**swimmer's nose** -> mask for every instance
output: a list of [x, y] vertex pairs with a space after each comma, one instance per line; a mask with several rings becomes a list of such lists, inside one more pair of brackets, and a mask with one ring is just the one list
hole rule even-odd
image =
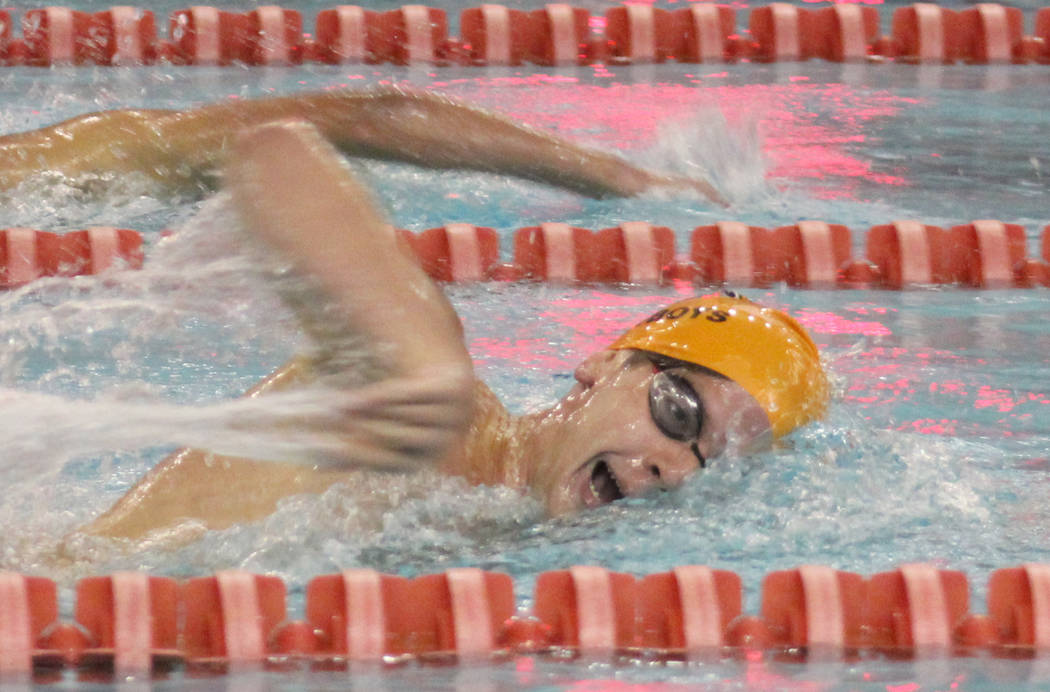
[[596, 379], [591, 371], [581, 364], [574, 370], [574, 378], [579, 385], [585, 389], [591, 387], [595, 384]]
[[624, 468], [614, 468], [619, 486], [625, 495], [635, 496], [657, 489], [667, 490], [680, 485], [699, 468], [695, 459], [687, 451], [687, 456], [652, 456], [629, 464]]
[[663, 488], [668, 489], [679, 486], [689, 477], [700, 468], [696, 460], [691, 454], [669, 457], [661, 456], [647, 460], [646, 464], [653, 483]]
[[616, 351], [604, 350], [593, 354], [583, 361], [574, 371], [574, 377], [579, 384], [585, 388], [589, 388], [595, 385], [602, 375], [617, 369], [616, 360], [620, 353]]

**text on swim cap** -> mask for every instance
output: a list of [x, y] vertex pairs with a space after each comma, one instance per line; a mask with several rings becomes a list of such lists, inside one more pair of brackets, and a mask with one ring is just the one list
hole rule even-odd
[[708, 306], [697, 306], [692, 308], [683, 306], [671, 309], [662, 309], [646, 319], [643, 323], [650, 323], [662, 320], [669, 320], [673, 321], [685, 318], [691, 319], [695, 319], [703, 315], [706, 320], [718, 323], [728, 321], [730, 314], [722, 309], [714, 309], [708, 310]]

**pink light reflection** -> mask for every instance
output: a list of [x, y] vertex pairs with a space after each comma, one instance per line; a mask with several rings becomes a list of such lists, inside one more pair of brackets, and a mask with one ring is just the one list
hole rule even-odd
[[851, 308], [850, 311], [861, 315], [873, 314], [882, 315], [898, 312], [898, 308], [892, 308], [877, 306], [860, 306]]
[[[803, 692], [816, 692], [827, 688], [827, 683], [799, 680], [774, 672], [765, 661], [763, 653], [758, 651], [750, 651], [745, 654], [746, 658], [746, 667], [742, 678], [748, 690], [777, 690]], [[633, 683], [612, 679], [591, 679], [568, 685], [564, 689], [574, 692], [661, 692], [671, 690], [696, 690], [698, 686], [694, 683], [657, 682], [651, 683]], [[724, 681], [735, 687], [742, 681], [738, 679], [728, 679]]]
[[488, 338], [478, 338], [471, 341], [470, 350], [475, 360], [482, 361], [489, 359], [510, 362], [551, 372], [564, 372], [573, 368], [577, 365], [576, 361], [549, 354], [549, 344], [541, 339], [521, 339], [517, 340]]
[[656, 692], [666, 690], [682, 690], [690, 688], [679, 684], [671, 683], [630, 683], [612, 679], [595, 679], [582, 681], [569, 685], [564, 689], [576, 692]]
[[568, 336], [568, 343], [559, 342], [555, 348], [545, 338], [475, 338], [469, 346], [472, 356], [479, 361], [488, 358], [503, 360], [540, 368], [553, 372], [567, 372], [576, 367], [582, 359], [594, 352], [606, 347], [625, 330], [665, 305], [679, 298], [696, 294], [695, 287], [690, 285], [676, 288], [677, 296], [665, 293], [621, 295], [595, 290], [576, 298], [568, 299], [560, 296], [546, 301], [538, 299], [534, 309], [537, 318], [553, 326], [552, 331]]
[[974, 404], [975, 409], [994, 408], [1002, 413], [1010, 412], [1020, 406], [1031, 403], [1043, 405], [1050, 405], [1050, 397], [1042, 393], [1029, 393], [1019, 396], [1014, 396], [1012, 390], [1000, 389], [993, 389], [987, 386], [981, 386]]
[[798, 321], [809, 330], [817, 334], [841, 335], [846, 334], [856, 334], [868, 336], [889, 336], [893, 333], [888, 327], [879, 322], [859, 320], [852, 320], [832, 312], [821, 312], [805, 311], [795, 316]]
[[816, 83], [809, 79], [776, 84], [725, 85], [716, 74], [699, 77], [703, 90], [689, 84], [624, 84], [613, 81], [617, 74], [605, 70], [599, 75], [611, 79], [599, 85], [575, 83], [572, 90], [507, 89], [503, 86], [551, 86], [556, 80], [550, 75], [518, 76], [506, 78], [457, 80], [436, 85], [455, 84], [466, 99], [483, 103], [532, 125], [612, 149], [628, 151], [651, 147], [664, 124], [705, 126], [705, 115], [713, 108], [720, 110], [726, 121], [750, 123], [756, 119], [764, 138], [763, 152], [770, 163], [767, 177], [787, 181], [806, 180], [830, 181], [816, 192], [826, 198], [853, 198], [861, 181], [882, 186], [910, 185], [910, 179], [896, 173], [874, 171], [869, 160], [853, 154], [853, 145], [867, 142], [879, 121], [895, 116], [902, 107], [916, 102], [884, 90], [856, 89], [851, 85]]
[[746, 670], [744, 674], [744, 680], [749, 690], [790, 690], [811, 692], [826, 689], [826, 684], [810, 681], [800, 681], [778, 674], [770, 669], [761, 652], [752, 650], [746, 653]]
[[934, 393], [938, 392], [962, 396], [968, 395], [965, 383], [960, 381], [944, 381], [940, 382], [935, 382], [930, 384], [930, 392]]
[[956, 434], [956, 429], [958, 424], [958, 420], [950, 419], [919, 419], [902, 424], [895, 430], [915, 432], [921, 434], [931, 435], [952, 436]]
[[896, 685], [886, 685], [887, 692], [915, 692], [920, 689], [920, 685], [917, 683], [906, 683], [908, 684]]

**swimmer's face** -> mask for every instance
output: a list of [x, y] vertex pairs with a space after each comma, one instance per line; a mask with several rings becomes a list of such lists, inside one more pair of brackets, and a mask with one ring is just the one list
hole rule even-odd
[[550, 414], [558, 426], [546, 433], [531, 484], [541, 494], [551, 514], [562, 514], [678, 485], [711, 460], [728, 453], [745, 453], [770, 444], [772, 437], [767, 416], [755, 400], [738, 385], [717, 375], [688, 367], [656, 365], [648, 355], [638, 351], [601, 351], [584, 362], [575, 372], [577, 384]]

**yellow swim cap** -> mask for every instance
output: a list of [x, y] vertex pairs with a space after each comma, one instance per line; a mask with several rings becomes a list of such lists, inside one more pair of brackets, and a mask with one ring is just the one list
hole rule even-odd
[[803, 327], [786, 313], [758, 305], [746, 299], [728, 296], [683, 299], [661, 310], [629, 330], [611, 345], [610, 349], [639, 349], [705, 367], [733, 380], [752, 396], [766, 412], [775, 436], [782, 437], [798, 427], [821, 417], [826, 410], [829, 394], [827, 377], [821, 365], [817, 348]]

